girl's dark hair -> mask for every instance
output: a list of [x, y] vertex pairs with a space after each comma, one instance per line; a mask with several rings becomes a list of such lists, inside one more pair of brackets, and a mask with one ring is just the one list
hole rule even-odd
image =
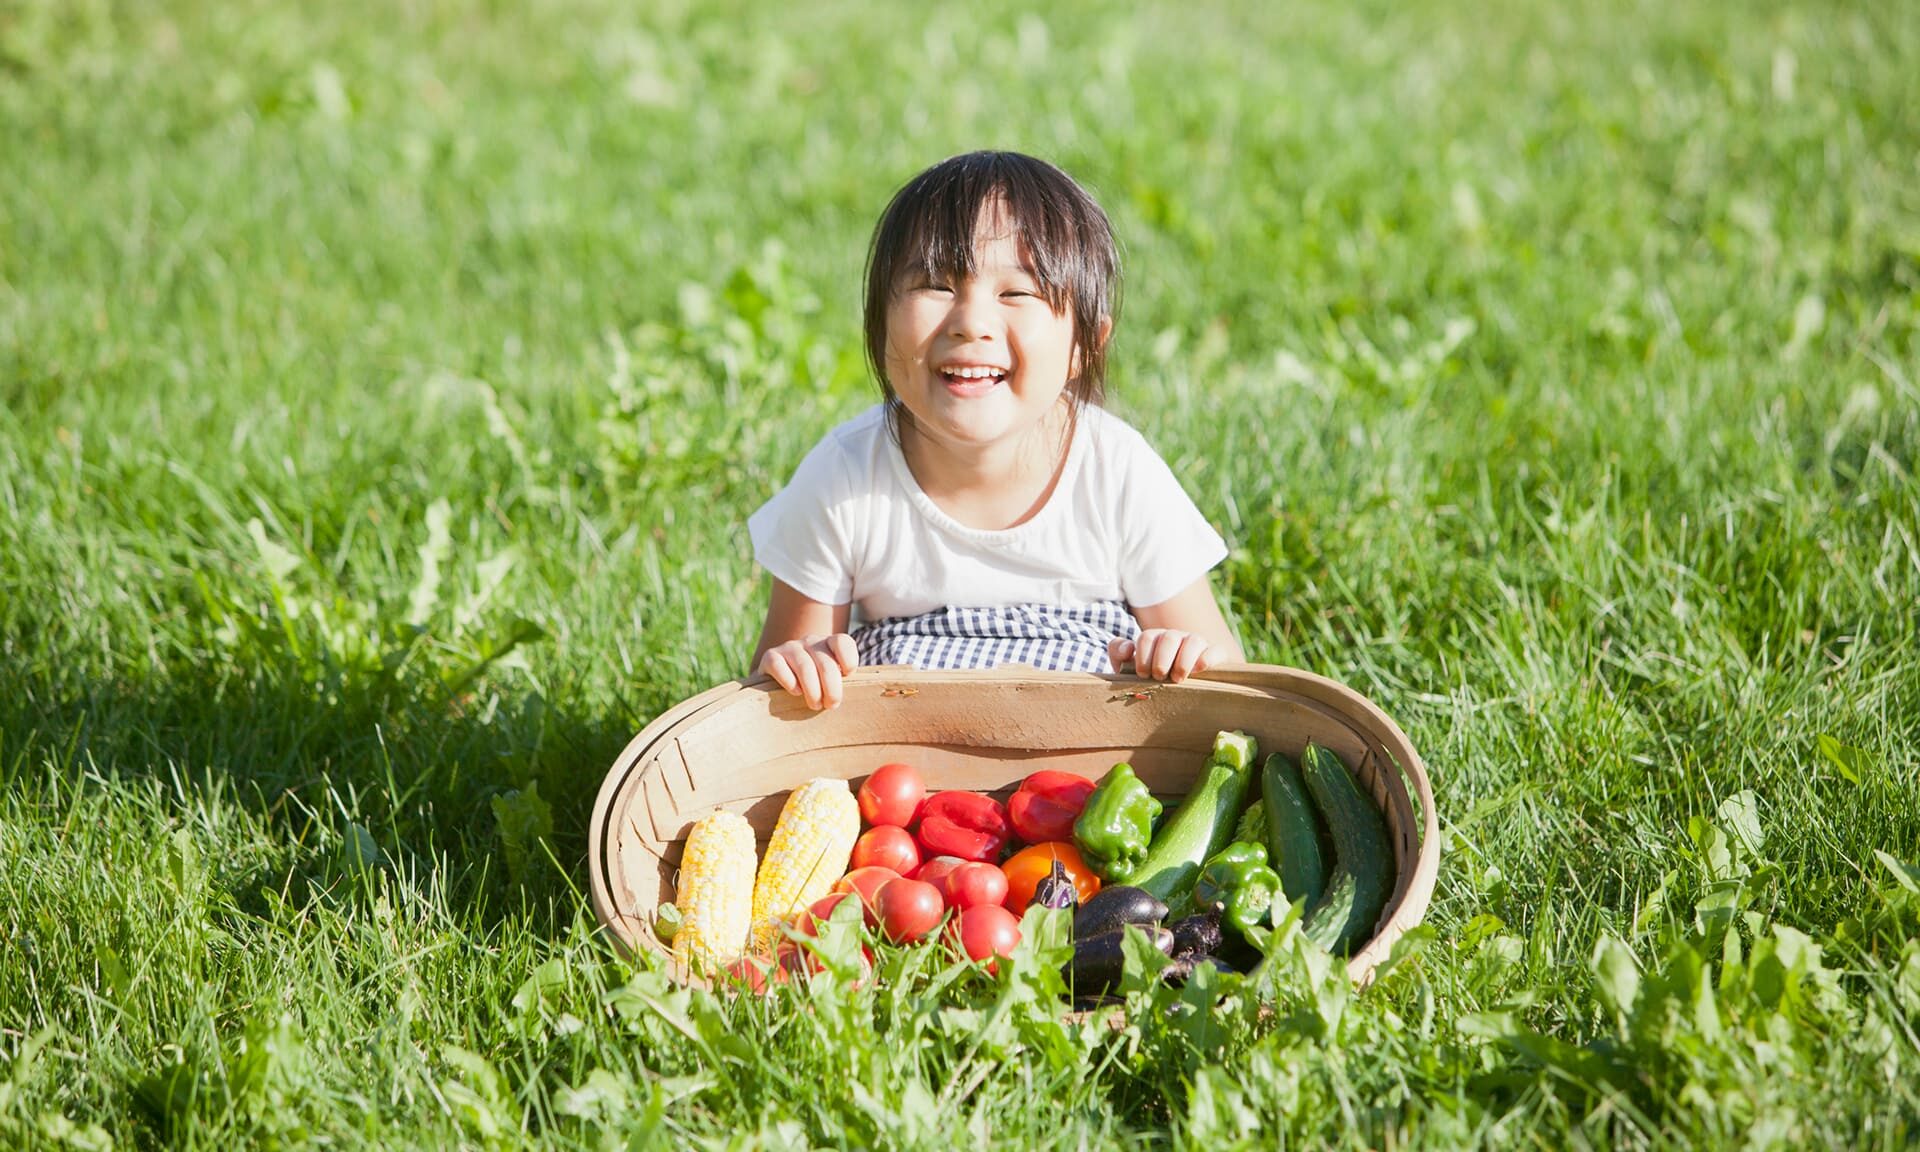
[[898, 400], [885, 374], [886, 312], [901, 277], [910, 270], [941, 278], [965, 278], [975, 272], [975, 232], [983, 207], [998, 202], [1031, 264], [1042, 296], [1056, 313], [1070, 308], [1079, 372], [1067, 387], [1076, 404], [1103, 402], [1106, 360], [1100, 325], [1118, 311], [1119, 258], [1109, 221], [1095, 200], [1065, 172], [1042, 160], [1013, 152], [979, 151], [952, 157], [919, 173], [895, 194], [874, 230], [865, 285], [864, 326], [868, 358], [883, 391], [891, 418], [900, 415]]

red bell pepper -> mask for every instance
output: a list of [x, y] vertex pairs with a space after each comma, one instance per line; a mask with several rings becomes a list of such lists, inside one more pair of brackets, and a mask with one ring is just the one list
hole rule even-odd
[[1071, 841], [1074, 823], [1097, 786], [1094, 781], [1072, 773], [1043, 769], [1028, 776], [1009, 800], [1008, 806], [1011, 824], [1016, 836], [1026, 844]]
[[947, 854], [969, 860], [997, 863], [1011, 831], [1006, 811], [1000, 803], [983, 794], [955, 790], [938, 793], [926, 800], [920, 812], [916, 837], [926, 859]]

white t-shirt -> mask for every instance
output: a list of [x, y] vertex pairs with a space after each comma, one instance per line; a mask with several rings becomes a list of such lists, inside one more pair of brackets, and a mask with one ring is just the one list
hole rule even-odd
[[1021, 525], [1002, 530], [971, 529], [946, 514], [921, 490], [888, 429], [883, 406], [877, 405], [832, 430], [803, 459], [788, 485], [751, 515], [748, 524], [756, 559], [768, 572], [813, 600], [829, 604], [852, 603], [855, 621], [919, 615], [942, 607], [990, 607], [1014, 604], [1082, 605], [1116, 598], [1137, 607], [1161, 603], [1195, 582], [1226, 556], [1226, 546], [1139, 432], [1101, 407], [1083, 407], [1059, 482], [1041, 510]]

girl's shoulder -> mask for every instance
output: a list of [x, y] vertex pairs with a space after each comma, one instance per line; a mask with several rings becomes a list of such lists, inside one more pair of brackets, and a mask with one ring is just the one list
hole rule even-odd
[[857, 469], [871, 466], [880, 459], [890, 432], [883, 405], [875, 405], [838, 424], [819, 439], [809, 453], [809, 457], [822, 457], [839, 467]]
[[1095, 461], [1109, 467], [1126, 467], [1145, 459], [1157, 458], [1157, 454], [1144, 435], [1125, 419], [1105, 408], [1097, 405], [1086, 405], [1079, 415], [1087, 444]]
[[890, 434], [883, 406], [875, 405], [836, 426], [823, 435], [804, 456], [789, 481], [789, 487], [820, 490], [833, 495], [842, 495], [868, 489], [885, 475], [887, 438]]

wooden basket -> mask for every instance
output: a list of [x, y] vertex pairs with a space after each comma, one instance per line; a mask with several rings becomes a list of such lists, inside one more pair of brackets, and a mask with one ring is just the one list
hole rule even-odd
[[680, 851], [692, 823], [717, 808], [740, 812], [754, 825], [761, 851], [791, 789], [811, 777], [834, 776], [857, 782], [885, 761], [902, 761], [918, 767], [930, 790], [963, 789], [1007, 796], [1028, 773], [1046, 766], [1100, 778], [1117, 762], [1128, 761], [1157, 797], [1175, 802], [1187, 793], [1220, 729], [1243, 729], [1258, 739], [1260, 749], [1297, 757], [1310, 740], [1337, 753], [1382, 806], [1398, 873], [1393, 893], [1371, 940], [1348, 961], [1351, 978], [1364, 984], [1399, 936], [1425, 916], [1437, 876], [1439, 837], [1431, 786], [1421, 761], [1397, 725], [1366, 698], [1322, 676], [1268, 664], [1214, 668], [1177, 685], [1125, 676], [1046, 672], [1015, 666], [983, 671], [924, 671], [899, 667], [860, 668], [846, 678], [843, 704], [817, 713], [764, 678], [724, 683], [667, 711], [638, 734], [614, 763], [598, 795], [590, 826], [590, 881], [595, 912], [625, 949], [671, 957], [650, 928], [655, 908], [672, 899]]

